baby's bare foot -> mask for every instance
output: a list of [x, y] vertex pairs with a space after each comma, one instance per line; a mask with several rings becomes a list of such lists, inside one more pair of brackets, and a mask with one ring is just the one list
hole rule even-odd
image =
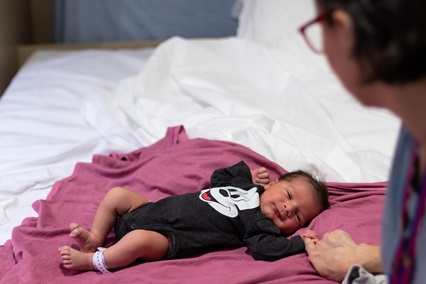
[[68, 246], [63, 246], [58, 249], [62, 257], [62, 262], [65, 268], [72, 270], [94, 270], [93, 261], [92, 262], [93, 254], [94, 253], [87, 253], [81, 252], [72, 248]]
[[81, 227], [77, 224], [76, 223], [72, 223], [69, 225], [72, 230], [70, 234], [70, 237], [74, 238], [79, 246], [81, 252], [94, 252], [96, 251], [98, 247], [102, 246], [103, 242], [103, 240], [99, 240], [96, 235], [86, 229]]

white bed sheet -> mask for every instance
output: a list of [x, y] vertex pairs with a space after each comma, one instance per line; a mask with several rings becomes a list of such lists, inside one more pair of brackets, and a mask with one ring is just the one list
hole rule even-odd
[[400, 122], [391, 114], [382, 110], [364, 108], [345, 91], [329, 68], [323, 57], [312, 54], [300, 37], [295, 36], [281, 49], [273, 49], [237, 38], [228, 38], [220, 40], [188, 40], [173, 38], [158, 48], [144, 70], [139, 75], [121, 82], [108, 101], [100, 100], [97, 94], [87, 97], [84, 111], [86, 119], [112, 149], [132, 149], [143, 143], [153, 143], [163, 136], [167, 127], [171, 125], [183, 124], [191, 137], [202, 137], [232, 141], [245, 145], [282, 165], [289, 170], [304, 169], [313, 172], [326, 181], [355, 182], [386, 181]]
[[67, 53], [53, 52], [36, 54], [15, 78], [0, 103], [0, 233], [0, 244], [10, 238], [11, 230], [27, 216], [36, 216], [30, 205], [35, 199], [45, 198], [54, 182], [70, 174], [76, 162], [89, 161], [93, 153], [127, 152], [152, 143], [163, 137], [167, 127], [183, 124], [191, 138], [200, 137], [233, 141], [244, 145], [279, 163], [288, 170], [305, 169], [328, 181], [357, 182], [386, 181], [400, 122], [391, 114], [382, 110], [366, 109], [358, 103], [342, 88], [322, 57], [312, 54], [299, 36], [289, 36], [287, 41], [278, 49], [272, 49], [246, 40], [235, 38], [195, 40], [172, 38], [157, 48], [149, 59], [152, 50], [111, 52], [89, 51]]
[[43, 51], [35, 53], [17, 74], [0, 101], [0, 245], [10, 238], [13, 227], [19, 225], [25, 217], [37, 216], [31, 205], [35, 200], [46, 198], [54, 182], [71, 174], [76, 162], [90, 162], [92, 154], [101, 152], [103, 142], [85, 121], [80, 109], [88, 93], [95, 91], [101, 96], [109, 94], [123, 78], [139, 73], [154, 50], [149, 48], [138, 50], [118, 50], [114, 51], [98, 50], [72, 51]]

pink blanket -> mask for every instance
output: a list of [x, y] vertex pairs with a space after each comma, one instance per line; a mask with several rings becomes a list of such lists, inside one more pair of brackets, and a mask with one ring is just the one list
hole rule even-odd
[[[94, 156], [92, 163], [78, 163], [73, 175], [56, 183], [47, 199], [35, 202], [33, 206], [38, 213], [38, 218], [29, 218], [13, 230], [12, 239], [0, 247], [0, 283], [160, 283], [323, 283], [334, 283], [318, 276], [310, 264], [306, 254], [296, 255], [273, 262], [255, 261], [246, 252], [245, 248], [212, 252], [193, 258], [145, 263], [137, 263], [132, 266], [107, 275], [102, 275], [96, 272], [78, 272], [70, 271], [62, 267], [58, 246], [74, 244], [69, 237], [68, 223], [77, 222], [83, 226], [90, 227], [98, 204], [109, 189], [115, 186], [122, 186], [140, 193], [154, 201], [167, 196], [199, 190], [208, 186], [208, 181], [213, 170], [244, 160], [251, 167], [264, 166], [268, 168], [273, 179], [284, 172], [284, 169], [258, 154], [243, 146], [228, 142], [199, 139], [188, 139], [182, 126], [168, 129], [165, 138], [150, 146], [125, 155]], [[380, 244], [380, 226], [385, 184], [343, 184], [329, 183], [332, 207], [315, 218], [309, 226], [321, 236], [326, 232], [339, 228], [351, 233], [355, 241], [376, 244]]]

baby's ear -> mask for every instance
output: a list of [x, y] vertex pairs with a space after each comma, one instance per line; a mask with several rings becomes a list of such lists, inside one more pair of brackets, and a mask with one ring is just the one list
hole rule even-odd
[[278, 178], [273, 181], [271, 181], [266, 185], [264, 187], [265, 190], [269, 188], [269, 186], [278, 182], [279, 181]]

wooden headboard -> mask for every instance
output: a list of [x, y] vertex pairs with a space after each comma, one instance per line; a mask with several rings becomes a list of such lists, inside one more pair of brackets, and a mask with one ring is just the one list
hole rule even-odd
[[54, 10], [53, 0], [31, 0], [27, 1], [7, 0], [2, 0], [0, 3], [0, 96], [4, 91], [12, 78], [18, 69], [17, 52], [17, 46], [21, 44], [44, 43], [52, 43], [54, 38], [53, 12]]
[[150, 47], [155, 47], [159, 45], [162, 41], [143, 41], [139, 42], [117, 42], [103, 43], [63, 44], [31, 44], [21, 45], [17, 46], [17, 62], [19, 69], [31, 55], [33, 53], [38, 50], [68, 50], [91, 49], [128, 49]]

